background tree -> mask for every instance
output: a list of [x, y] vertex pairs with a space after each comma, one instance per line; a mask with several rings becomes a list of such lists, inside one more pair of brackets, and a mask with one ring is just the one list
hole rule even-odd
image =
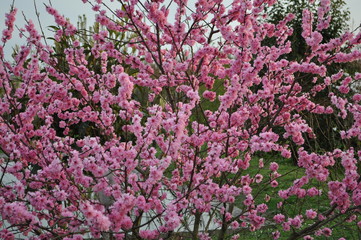
[[[288, 38], [292, 43], [292, 51], [287, 55], [287, 59], [291, 61], [298, 61], [310, 55], [313, 51], [311, 47], [307, 44], [305, 39], [302, 35], [303, 31], [302, 24], [303, 13], [304, 9], [310, 9], [310, 13], [315, 20], [313, 23], [313, 28], [317, 28], [318, 21], [316, 21], [319, 18], [318, 9], [315, 5], [311, 6], [308, 0], [296, 0], [294, 1], [279, 1], [268, 9], [268, 18], [271, 23], [276, 23], [285, 18], [288, 13], [293, 13], [295, 16], [289, 25], [293, 30], [293, 34]], [[308, 113], [305, 117], [313, 128], [316, 138], [312, 139], [305, 136], [308, 143], [307, 149], [320, 151], [327, 151], [345, 145], [356, 147], [358, 146], [357, 141], [343, 140], [336, 129], [341, 129], [345, 125], [350, 126], [353, 120], [349, 115], [346, 120], [341, 118], [336, 114], [332, 115], [321, 115], [313, 113]], [[326, 43], [333, 39], [341, 36], [344, 32], [349, 31], [348, 22], [350, 18], [350, 13], [344, 0], [331, 0], [330, 8], [328, 14], [329, 27], [326, 29], [322, 29], [322, 43]], [[327, 70], [329, 74], [335, 74], [340, 71], [344, 71], [353, 74], [361, 70], [361, 66], [359, 62], [353, 63], [333, 63], [327, 66]], [[335, 91], [336, 85], [329, 85], [324, 90], [312, 95], [313, 101], [325, 106], [330, 104], [328, 94]], [[300, 83], [305, 91], [311, 91], [313, 86], [310, 82], [314, 80], [310, 74], [303, 74]], [[295, 163], [297, 163], [297, 146], [291, 143]], [[275, 43], [271, 39], [271, 44]]]
[[[303, 9], [309, 9], [316, 20], [318, 17], [318, 9], [315, 5], [311, 5], [309, 1], [305, 0], [297, 0], [293, 1], [281, 0], [268, 8], [268, 20], [273, 23], [277, 23], [286, 17], [288, 13], [294, 13], [294, 19], [289, 23], [289, 27], [293, 29], [293, 33], [289, 39], [292, 43], [292, 52], [287, 55], [290, 60], [298, 60], [303, 59], [305, 55], [308, 55], [311, 49], [306, 43], [305, 39], [301, 36], [303, 31], [302, 27]], [[330, 0], [330, 9], [327, 16], [330, 17], [330, 24], [328, 28], [321, 31], [323, 37], [322, 41], [327, 42], [342, 35], [345, 31], [349, 30], [348, 22], [350, 19], [350, 12], [347, 8], [346, 2], [343, 0]], [[317, 21], [313, 21], [313, 27], [317, 28]]]

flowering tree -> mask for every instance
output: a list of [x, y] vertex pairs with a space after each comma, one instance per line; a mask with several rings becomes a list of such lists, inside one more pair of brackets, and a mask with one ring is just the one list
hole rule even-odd
[[[292, 13], [276, 24], [268, 23], [264, 8], [274, 5], [274, 0], [244, 0], [240, 1], [200, 0], [193, 5], [184, 0], [164, 1], [119, 0], [117, 11], [101, 0], [82, 2], [92, 4], [102, 31], [92, 34], [90, 44], [79, 39], [80, 31], [49, 5], [45, 9], [53, 16], [57, 25], [54, 40], [66, 44], [62, 59], [52, 46], [45, 44], [31, 20], [21, 32], [26, 38], [26, 44], [16, 53], [13, 61], [7, 60], [2, 51], [13, 33], [16, 8], [7, 15], [0, 50], [0, 146], [4, 156], [0, 162], [0, 213], [2, 220], [0, 238], [13, 239], [21, 234], [33, 239], [79, 239], [88, 238], [119, 239], [168, 239], [182, 237], [196, 239], [238, 239], [251, 231], [274, 238], [311, 239], [315, 236], [342, 236], [345, 225], [359, 230], [361, 203], [360, 161], [361, 154], [352, 143], [361, 138], [361, 95], [352, 91], [352, 85], [361, 79], [360, 72], [350, 75], [342, 71], [329, 75], [329, 66], [333, 63], [347, 63], [361, 59], [361, 52], [353, 48], [361, 42], [361, 34], [347, 32], [329, 41], [323, 41], [321, 31], [327, 29], [331, 20], [329, 0], [309, 1], [318, 6], [318, 15], [314, 17], [308, 9], [303, 10], [302, 35], [309, 47], [303, 59], [289, 61], [291, 28], [287, 24], [294, 18]], [[319, 138], [303, 116], [308, 113], [334, 115], [341, 123], [348, 115], [352, 121], [343, 123], [345, 129], [334, 129], [344, 143], [337, 149], [326, 152], [311, 152], [304, 146], [309, 139]], [[323, 105], [312, 100], [332, 87], [339, 87], [327, 96], [329, 100]], [[290, 164], [290, 143], [297, 145], [297, 166]], [[312, 77], [306, 91], [300, 82], [304, 76]], [[170, 9], [177, 9], [171, 17]], [[270, 40], [277, 44], [269, 47]]]
[[[293, 29], [293, 33], [290, 37], [292, 51], [287, 56], [287, 60], [291, 61], [303, 59], [305, 55], [310, 51], [309, 47], [302, 35], [302, 17], [304, 8], [309, 8], [311, 14], [317, 15], [318, 10], [317, 5], [310, 5], [308, 0], [281, 1], [274, 4], [269, 10], [268, 18], [271, 23], [277, 23], [285, 17], [290, 12], [295, 13], [295, 18], [287, 24]], [[323, 138], [311, 139], [307, 142], [309, 151], [318, 151], [319, 149], [331, 151], [341, 145], [342, 141], [333, 129], [335, 128], [342, 129], [344, 123], [349, 120], [350, 116], [340, 121], [332, 114], [320, 114], [309, 112], [303, 114], [303, 118], [308, 122], [310, 127], [313, 128], [315, 134]], [[322, 38], [322, 42], [327, 42], [334, 38], [339, 37], [349, 28], [348, 21], [350, 18], [350, 12], [345, 7], [346, 4], [344, 0], [331, 0], [330, 8], [328, 14], [332, 16], [328, 29], [321, 30]], [[328, 74], [334, 74], [342, 69], [353, 74], [355, 71], [352, 63], [331, 63], [328, 67]], [[325, 105], [330, 104], [325, 102], [329, 101], [328, 93], [336, 90], [332, 88], [338, 85], [331, 85], [328, 88], [323, 90], [321, 94], [314, 95], [311, 101]], [[313, 76], [304, 73], [302, 77], [298, 82], [302, 87], [304, 91], [308, 91], [312, 89], [312, 84], [308, 84], [312, 81]], [[297, 147], [291, 142], [290, 145], [295, 163], [297, 160]], [[316, 27], [317, 21], [315, 21], [312, 26]], [[360, 66], [357, 71], [361, 70]]]

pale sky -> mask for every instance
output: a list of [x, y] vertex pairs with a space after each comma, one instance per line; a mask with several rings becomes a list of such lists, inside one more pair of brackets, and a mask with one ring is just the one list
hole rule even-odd
[[350, 22], [351, 26], [354, 25], [353, 27], [356, 27], [360, 25], [361, 23], [361, 0], [347, 0], [344, 2], [346, 2], [348, 6], [351, 13], [351, 20]]
[[[61, 13], [65, 15], [65, 17], [70, 18], [73, 24], [77, 24], [78, 16], [85, 13], [87, 17], [89, 26], [94, 20], [94, 14], [89, 4], [83, 4], [81, 0], [52, 0], [52, 5]], [[33, 19], [34, 23], [38, 25], [35, 13], [35, 10], [33, 0], [15, 0], [15, 5], [18, 9], [17, 18], [16, 24], [20, 27], [24, 27], [24, 19], [21, 12], [23, 12], [27, 19]], [[361, 0], [345, 0], [348, 6], [351, 13], [351, 20], [349, 24], [353, 29], [361, 24]], [[48, 0], [35, 0], [37, 4], [38, 10], [40, 13], [40, 19], [45, 29], [49, 25], [54, 24], [54, 20], [50, 15], [45, 12], [43, 2], [48, 2]], [[0, 30], [4, 29], [4, 18], [5, 14], [10, 8], [10, 6], [13, 0], [0, 0]], [[14, 40], [13, 38], [6, 49], [6, 53], [12, 52], [10, 46], [21, 43], [21, 40], [19, 39], [17, 34], [14, 34]], [[114, 2], [112, 7], [116, 8], [118, 6]]]

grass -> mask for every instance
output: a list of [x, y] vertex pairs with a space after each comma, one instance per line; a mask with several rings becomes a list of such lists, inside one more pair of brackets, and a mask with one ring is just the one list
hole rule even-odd
[[[264, 155], [265, 165], [261, 170], [258, 166], [259, 158], [254, 158], [251, 162], [251, 166], [247, 169], [247, 173], [252, 177], [259, 173], [265, 177], [262, 182], [258, 184], [253, 183], [252, 187], [254, 190], [253, 195], [258, 189], [262, 189], [261, 193], [255, 199], [256, 204], [265, 203], [264, 198], [267, 193], [271, 198], [267, 204], [269, 208], [264, 216], [268, 218], [278, 213], [282, 213], [287, 217], [292, 217], [304, 214], [307, 209], [313, 209], [321, 213], [327, 211], [330, 207], [330, 202], [327, 195], [327, 182], [320, 182], [314, 179], [311, 180], [301, 188], [306, 189], [313, 187], [323, 190], [323, 194], [319, 196], [299, 198], [295, 196], [291, 196], [286, 200], [281, 199], [278, 195], [278, 191], [286, 189], [292, 186], [294, 181], [305, 175], [305, 170], [294, 165], [292, 160], [283, 159], [273, 155]], [[319, 236], [313, 236], [317, 239], [338, 239], [344, 236], [347, 240], [352, 239], [361, 239], [361, 235], [360, 230], [355, 222], [350, 223], [346, 222], [347, 218], [351, 215], [346, 215], [346, 217], [338, 218], [324, 226], [332, 229], [333, 233], [331, 237]], [[268, 239], [272, 239], [272, 232], [277, 230], [275, 226], [269, 225], [255, 232], [245, 231], [241, 232], [240, 239], [259, 240]], [[279, 167], [278, 172], [283, 175], [277, 179], [279, 184], [275, 189], [269, 185], [271, 172], [269, 169], [269, 164], [274, 161], [278, 163]], [[282, 233], [281, 239], [288, 239], [292, 233], [292, 229], [291, 231]], [[313, 225], [314, 221], [305, 219], [302, 229], [309, 225]], [[331, 175], [339, 175], [340, 169], [333, 169]], [[242, 198], [241, 197], [236, 200], [236, 205], [241, 205]], [[278, 202], [283, 202], [283, 207], [277, 208]], [[300, 229], [294, 229], [299, 233]]]

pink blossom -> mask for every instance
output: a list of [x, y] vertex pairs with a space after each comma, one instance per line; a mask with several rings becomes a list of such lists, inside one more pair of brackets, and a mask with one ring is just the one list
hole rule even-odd
[[237, 221], [233, 221], [231, 224], [232, 229], [236, 229], [239, 228], [239, 223]]
[[158, 231], [154, 230], [140, 230], [139, 235], [141, 238], [146, 239], [157, 239], [159, 235]]
[[273, 188], [274, 186], [274, 188], [278, 186], [278, 182], [276, 180], [272, 180], [274, 181], [270, 181], [272, 182], [270, 183]]
[[254, 178], [255, 178], [255, 182], [258, 183], [262, 182], [263, 176], [260, 174], [256, 174]]
[[276, 162], [272, 162], [270, 165], [270, 170], [273, 171], [277, 171], [279, 167], [277, 163]]
[[306, 240], [313, 240], [314, 238], [309, 235], [306, 235], [306, 237], [305, 235], [303, 239]]
[[307, 218], [312, 219], [316, 218], [317, 216], [317, 212], [312, 209], [308, 209], [310, 210], [306, 210], [306, 214]]
[[280, 232], [278, 231], [274, 232], [272, 232], [272, 235], [273, 239], [279, 239], [280, 237]]
[[329, 228], [325, 228], [323, 229], [322, 230], [322, 234], [328, 237], [332, 235], [332, 230]]
[[285, 221], [285, 216], [282, 214], [276, 214], [273, 218], [273, 220], [277, 223], [281, 223]]

